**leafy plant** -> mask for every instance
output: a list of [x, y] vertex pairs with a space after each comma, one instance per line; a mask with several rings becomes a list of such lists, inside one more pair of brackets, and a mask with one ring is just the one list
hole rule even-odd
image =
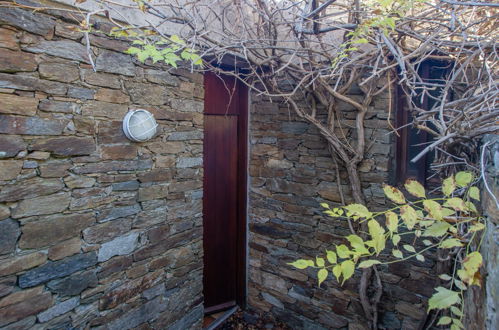
[[158, 36], [154, 31], [146, 30], [139, 30], [132, 28], [120, 28], [114, 27], [111, 31], [110, 35], [116, 37], [125, 37], [132, 41], [133, 46], [127, 49], [126, 53], [136, 56], [139, 61], [143, 63], [148, 59], [151, 59], [153, 63], [160, 61], [177, 68], [177, 63], [181, 61], [189, 61], [198, 66], [202, 66], [202, 60], [195, 49], [189, 47], [178, 35], [173, 35], [169, 37], [163, 36]]
[[[464, 305], [463, 292], [473, 285], [481, 286], [479, 269], [483, 261], [481, 254], [477, 251], [473, 251], [473, 243], [477, 241], [477, 235], [485, 229], [484, 218], [480, 216], [474, 203], [480, 199], [478, 187], [471, 186], [474, 178], [471, 172], [462, 171], [443, 180], [441, 197], [430, 198], [422, 185], [418, 181], [408, 180], [404, 185], [408, 195], [396, 188], [385, 184], [383, 189], [387, 198], [394, 203], [393, 208], [380, 212], [371, 212], [362, 204], [352, 204], [342, 207], [332, 208], [326, 203], [321, 204], [325, 214], [332, 217], [366, 224], [367, 232], [360, 233], [363, 237], [353, 234], [346, 237], [349, 246], [344, 244], [336, 245], [330, 250], [325, 251], [326, 258], [318, 257], [314, 260], [299, 259], [289, 264], [299, 269], [316, 268], [319, 286], [325, 281], [330, 273], [342, 284], [354, 275], [355, 269], [359, 269], [405, 261], [414, 258], [421, 262], [425, 260], [424, 253], [435, 248], [453, 250], [461, 258], [455, 258], [455, 266], [452, 274], [441, 274], [439, 278], [446, 282], [446, 287], [440, 285], [428, 302], [428, 310], [450, 310], [449, 316], [441, 316], [437, 325], [450, 325], [451, 329], [463, 329], [462, 321]], [[408, 237], [404, 241], [412, 240], [412, 244], [402, 243], [402, 237]], [[416, 244], [419, 239], [423, 244]], [[424, 246], [417, 251], [417, 246]], [[386, 250], [390, 250], [391, 258]]]

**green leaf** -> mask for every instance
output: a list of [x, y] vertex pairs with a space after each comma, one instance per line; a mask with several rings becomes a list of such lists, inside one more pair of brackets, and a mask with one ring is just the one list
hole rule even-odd
[[353, 40], [352, 43], [355, 44], [364, 44], [368, 43], [368, 40], [365, 38], [358, 38], [360, 39]]
[[443, 217], [448, 217], [453, 215], [457, 212], [456, 211], [448, 208], [443, 207], [441, 212]]
[[448, 223], [441, 221], [439, 221], [429, 227], [424, 231], [423, 236], [436, 237], [440, 237], [446, 234], [450, 227], [452, 227]]
[[330, 209], [329, 205], [326, 203], [320, 203], [321, 207], [325, 208], [326, 209]]
[[482, 223], [475, 223], [477, 224], [473, 224], [469, 229], [469, 232], [475, 232], [483, 230], [485, 227], [486, 226]]
[[414, 196], [420, 198], [426, 198], [425, 191], [424, 187], [418, 182], [414, 180], [407, 180], [404, 186], [409, 193]]
[[398, 218], [397, 214], [391, 211], [389, 211], [385, 213], [386, 221], [386, 226], [390, 233], [397, 232], [398, 230]]
[[372, 216], [372, 214], [364, 205], [360, 204], [351, 204], [344, 207], [347, 211], [348, 211], [353, 215], [354, 215], [365, 218], [371, 218]]
[[319, 270], [317, 274], [318, 278], [318, 282], [319, 288], [321, 284], [327, 277], [328, 273], [327, 269], [323, 268]]
[[402, 259], [403, 257], [403, 255], [401, 251], [397, 249], [393, 249], [392, 252], [393, 256], [395, 256], [397, 258]]
[[133, 55], [140, 53], [142, 50], [139, 48], [135, 47], [132, 47], [128, 48], [125, 52], [125, 53]]
[[442, 220], [443, 218], [442, 211], [441, 213], [442, 206], [438, 203], [432, 200], [424, 200], [423, 203], [425, 209], [434, 219], [438, 220]]
[[468, 192], [468, 195], [469, 197], [478, 201], [480, 200], [480, 193], [479, 189], [475, 186], [472, 187], [471, 186]]
[[452, 321], [453, 325], [455, 325], [461, 329], [464, 329], [464, 326], [460, 320], [456, 318], [453, 318]]
[[415, 257], [418, 261], [423, 262], [425, 261], [425, 259], [423, 255], [419, 254], [418, 253]]
[[404, 246], [403, 244], [403, 248], [408, 251], [414, 253], [416, 252], [413, 246], [405, 244]]
[[340, 278], [342, 271], [341, 266], [342, 265], [338, 264], [334, 266], [332, 271], [338, 282], [338, 283], [340, 282]]
[[473, 179], [473, 175], [471, 172], [467, 171], [463, 171], [456, 173], [455, 178], [456, 184], [460, 187], [465, 187], [469, 184], [470, 184]]
[[432, 242], [428, 240], [423, 240], [423, 244], [427, 246], [433, 245], [432, 244]]
[[451, 306], [450, 309], [453, 314], [459, 317], [462, 317], [463, 315], [462, 311], [458, 308], [454, 306]]
[[454, 191], [456, 187], [455, 181], [453, 176], [451, 176], [443, 180], [442, 185], [442, 192], [443, 192], [445, 196], [450, 196]]
[[460, 240], [455, 238], [450, 238], [445, 240], [440, 243], [439, 248], [448, 249], [462, 246], [462, 244]]
[[350, 260], [345, 260], [347, 261], [342, 262], [341, 266], [341, 270], [343, 277], [343, 279], [342, 284], [351, 277], [354, 273], [355, 264]]
[[401, 238], [399, 235], [393, 235], [392, 240], [392, 242], [395, 246], [400, 242]]
[[[305, 269], [308, 267], [310, 267], [310, 260], [299, 259], [291, 263], [288, 263], [288, 264], [293, 266], [298, 269]], [[312, 262], [312, 267], [313, 265], [313, 260]]]
[[316, 258], [316, 263], [318, 267], [324, 267], [325, 265], [325, 260], [323, 258], [317, 257]]
[[332, 251], [326, 250], [326, 255], [327, 259], [330, 264], [336, 264], [337, 262], [337, 257], [336, 253]]
[[403, 204], [406, 202], [404, 196], [402, 192], [396, 188], [389, 185], [384, 184], [383, 187], [384, 192], [387, 198], [398, 204]]
[[185, 43], [181, 38], [176, 35], [172, 35], [170, 38], [171, 41], [178, 44], [185, 45]]
[[364, 242], [361, 237], [360, 237], [357, 235], [350, 235], [348, 236], [347, 237], [348, 242], [349, 241], [352, 247], [357, 253], [362, 254], [369, 254], [369, 252], [367, 248], [365, 246]]
[[336, 251], [337, 255], [341, 258], [349, 258], [351, 252], [346, 245], [342, 244], [336, 247]]
[[456, 279], [455, 278], [454, 283], [458, 289], [459, 288], [461, 290], [467, 290], [467, 289], [466, 285], [461, 281]]
[[372, 239], [374, 249], [378, 255], [382, 250], [384, 250], [386, 244], [386, 240], [384, 235], [385, 231], [381, 226], [376, 220], [369, 220], [368, 225], [369, 233]]
[[452, 277], [447, 274], [441, 274], [440, 273], [439, 278], [445, 281], [448, 281], [452, 279]]
[[447, 206], [452, 207], [454, 210], [459, 211], [466, 211], [467, 209], [467, 208], [464, 202], [461, 198], [457, 197], [452, 197], [454, 198], [449, 198], [445, 203], [444, 205]]
[[452, 321], [452, 319], [451, 318], [447, 316], [444, 316], [440, 318], [437, 324], [438, 325], [449, 325]]
[[437, 287], [436, 289], [437, 293], [434, 293], [432, 297], [428, 301], [428, 311], [435, 309], [445, 309], [460, 302], [459, 293], [442, 287]]
[[418, 216], [416, 212], [412, 207], [408, 205], [405, 205], [400, 208], [400, 214], [402, 219], [409, 230], [412, 230], [416, 222], [417, 222]]
[[381, 262], [377, 260], [364, 260], [366, 261], [362, 261], [358, 266], [358, 268], [367, 268], [377, 264], [381, 264]]

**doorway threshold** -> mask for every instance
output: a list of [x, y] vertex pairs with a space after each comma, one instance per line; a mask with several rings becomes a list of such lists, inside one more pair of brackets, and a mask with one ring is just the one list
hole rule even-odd
[[224, 322], [232, 315], [237, 311], [239, 307], [238, 306], [234, 306], [228, 310], [204, 316], [203, 325], [203, 330], [214, 330]]

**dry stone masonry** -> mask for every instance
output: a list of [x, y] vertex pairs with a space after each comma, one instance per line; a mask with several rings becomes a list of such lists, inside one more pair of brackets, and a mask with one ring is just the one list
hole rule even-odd
[[[249, 275], [248, 302], [250, 307], [260, 312], [270, 312], [295, 329], [367, 329], [358, 295], [360, 272], [342, 286], [330, 277], [318, 289], [316, 270], [297, 270], [286, 264], [300, 258], [312, 258], [324, 252], [334, 244], [349, 244], [344, 237], [350, 234], [347, 223], [322, 216], [321, 202], [338, 206], [341, 201], [335, 166], [325, 141], [314, 127], [299, 119], [286, 105], [253, 97], [250, 131], [251, 146], [249, 170], [250, 174], [249, 221]], [[426, 256], [426, 262], [396, 263], [382, 269], [384, 292], [380, 308], [380, 323], [387, 329], [417, 329], [419, 321], [425, 318], [425, 303], [431, 295], [436, 283], [435, 268], [435, 250]], [[385, 95], [374, 100], [366, 118], [367, 154], [360, 167], [364, 193], [372, 209], [387, 208], [381, 185], [385, 182], [390, 183], [390, 173], [394, 152], [394, 142], [387, 122], [389, 97]], [[347, 203], [352, 201], [346, 171], [340, 168], [341, 185]], [[345, 119], [344, 126], [354, 123]], [[362, 97], [353, 91], [353, 97]], [[339, 107], [348, 107], [340, 102]]]
[[[124, 42], [106, 37], [105, 33], [96, 33], [91, 39], [97, 72], [91, 69], [82, 34], [75, 29], [77, 22], [65, 12], [37, 13], [26, 10], [0, 7], [0, 329], [81, 329], [85, 328], [108, 329], [184, 329], [200, 327], [202, 315], [202, 179], [203, 93], [202, 76], [157, 65], [142, 65], [123, 52], [129, 46]], [[129, 109], [143, 108], [153, 112], [159, 124], [159, 134], [148, 143], [131, 143], [121, 131], [121, 120]], [[110, 27], [105, 20], [97, 22], [100, 30], [108, 32]]]

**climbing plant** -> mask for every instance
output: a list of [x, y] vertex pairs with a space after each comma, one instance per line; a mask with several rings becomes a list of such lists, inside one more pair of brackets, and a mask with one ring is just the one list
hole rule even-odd
[[352, 204], [342, 207], [331, 208], [327, 203], [321, 204], [326, 215], [344, 221], [350, 221], [367, 224], [367, 232], [360, 233], [365, 237], [354, 234], [344, 237], [349, 243], [337, 245], [314, 259], [299, 259], [289, 264], [298, 269], [312, 268], [317, 270], [318, 285], [320, 286], [331, 274], [341, 285], [353, 276], [356, 269], [363, 269], [378, 265], [386, 265], [398, 262], [404, 262], [413, 258], [421, 262], [425, 261], [425, 253], [439, 249], [444, 249], [454, 256], [454, 266], [451, 274], [438, 274], [445, 285], [436, 287], [435, 292], [428, 302], [428, 310], [448, 310], [448, 314], [441, 317], [436, 325], [450, 325], [451, 330], [464, 328], [462, 323], [464, 304], [464, 291], [473, 285], [481, 286], [481, 278], [479, 270], [483, 260], [479, 250], [483, 231], [485, 227], [485, 218], [478, 212], [475, 202], [480, 200], [480, 193], [478, 188], [472, 184], [474, 178], [472, 172], [462, 171], [443, 180], [442, 185], [442, 194], [437, 197], [431, 197], [418, 181], [408, 180], [404, 186], [407, 194], [392, 186], [384, 185], [383, 189], [386, 196], [394, 205], [389, 209], [374, 213], [362, 204]]

